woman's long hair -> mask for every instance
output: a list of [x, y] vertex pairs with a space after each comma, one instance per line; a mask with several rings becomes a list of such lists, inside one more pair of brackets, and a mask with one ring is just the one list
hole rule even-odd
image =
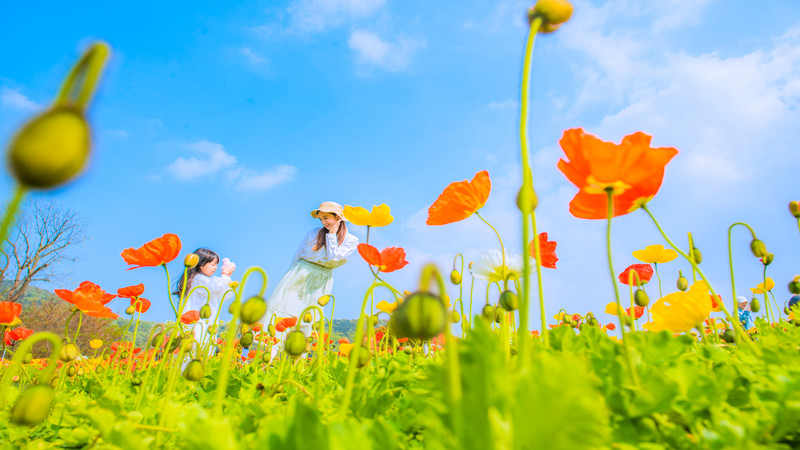
[[[321, 227], [317, 234], [316, 244], [314, 245], [313, 250], [316, 251], [326, 246], [326, 235], [328, 231], [325, 227]], [[338, 244], [341, 245], [347, 233], [347, 227], [344, 221], [342, 221], [336, 234]]]
[[[202, 248], [198, 248], [193, 253], [198, 255], [200, 261], [195, 266], [187, 270], [186, 275], [187, 284], [186, 289], [186, 294], [191, 290], [193, 278], [196, 274], [201, 273], [200, 269], [206, 264], [210, 262], [219, 262], [219, 255], [210, 249]], [[184, 277], [181, 275], [175, 285], [175, 289], [172, 294], [179, 296], [182, 294]]]

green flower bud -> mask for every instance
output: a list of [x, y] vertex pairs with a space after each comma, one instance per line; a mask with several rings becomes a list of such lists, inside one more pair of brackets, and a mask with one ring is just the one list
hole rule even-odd
[[200, 319], [209, 319], [211, 315], [212, 312], [210, 307], [208, 304], [204, 304], [199, 310], [199, 315]]
[[800, 275], [796, 275], [789, 284], [788, 287], [789, 291], [794, 294], [800, 294]]
[[199, 257], [200, 256], [195, 253], [190, 253], [185, 256], [184, 261], [184, 266], [188, 269], [190, 269], [196, 266], [199, 262]]
[[441, 298], [429, 292], [414, 292], [395, 310], [391, 317], [390, 328], [395, 331], [397, 337], [407, 337], [413, 339], [430, 339], [442, 333], [447, 325], [447, 311]]
[[[39, 424], [47, 418], [51, 409], [54, 396], [53, 388], [46, 385], [38, 384], [29, 387], [18, 397], [10, 412], [10, 418], [11, 422], [18, 425], [31, 426]], [[57, 381], [57, 378], [52, 379]]]
[[761, 240], [757, 239], [753, 239], [750, 244], [751, 250], [754, 256], [758, 258], [763, 258], [767, 253], [766, 246]]
[[32, 354], [28, 353], [27, 353], [24, 358], [23, 361], [24, 364], [28, 364], [32, 362], [33, 357]]
[[202, 379], [204, 375], [204, 369], [203, 362], [198, 359], [192, 359], [186, 366], [183, 372], [184, 378], [190, 381], [198, 381]]
[[357, 345], [352, 348], [347, 358], [351, 358], [356, 354], [358, 359], [357, 364], [359, 368], [362, 368], [369, 364], [372, 356], [372, 352], [368, 349], [362, 345]]
[[403, 349], [404, 352], [409, 355], [413, 354], [413, 348], [409, 346], [404, 346]]
[[275, 325], [271, 324], [267, 328], [269, 336], [274, 337], [275, 337], [276, 333], [276, 330]]
[[555, 31], [563, 23], [569, 20], [573, 12], [573, 6], [567, 0], [539, 0], [534, 7], [530, 8], [528, 12], [528, 19], [530, 24], [536, 17], [542, 17], [542, 24], [540, 32], [547, 33]]
[[488, 321], [493, 321], [495, 318], [495, 313], [494, 309], [491, 305], [487, 304], [482, 309], [482, 310], [481, 314], [484, 319]]
[[60, 348], [59, 359], [64, 362], [68, 362], [74, 360], [79, 356], [80, 352], [76, 344], [72, 343], [66, 343]]
[[534, 189], [530, 186], [522, 186], [518, 192], [516, 199], [516, 203], [520, 211], [524, 213], [529, 213], [534, 211], [538, 205], [538, 198], [536, 193]]
[[245, 324], [252, 324], [260, 320], [266, 312], [266, 301], [261, 296], [253, 296], [246, 301], [241, 307], [240, 318], [241, 322]]
[[129, 315], [133, 315], [135, 312], [135, 308], [132, 304], [131, 306], [127, 307], [125, 311], [125, 314]]
[[72, 366], [71, 366], [66, 369], [66, 374], [68, 377], [72, 377], [76, 375], [76, 368]]
[[789, 204], [789, 209], [791, 213], [795, 218], [799, 218], [800, 220], [800, 204], [796, 201], [791, 201]]
[[509, 311], [513, 311], [519, 308], [519, 300], [517, 295], [513, 292], [509, 290], [502, 291], [499, 301], [500, 305], [505, 309]]
[[644, 290], [640, 289], [637, 289], [634, 294], [634, 300], [636, 305], [641, 306], [643, 307], [648, 305], [649, 303], [649, 298], [647, 294]]
[[770, 265], [773, 262], [774, 258], [774, 254], [768, 252], [762, 259], [763, 264], [766, 266]]
[[290, 355], [294, 357], [298, 357], [306, 351], [307, 344], [306, 337], [302, 332], [298, 330], [294, 330], [289, 333], [286, 337], [284, 343], [284, 350]]
[[151, 347], [156, 348], [161, 346], [164, 341], [164, 337], [163, 333], [158, 333], [153, 336], [153, 337], [151, 341]]
[[750, 307], [751, 311], [757, 314], [760, 310], [760, 302], [757, 297], [756, 299], [755, 297], [751, 300]]
[[502, 321], [507, 312], [504, 308], [503, 308], [499, 306], [495, 308], [495, 320], [498, 324], [502, 323]]
[[689, 285], [688, 280], [684, 277], [683, 276], [681, 271], [679, 271], [679, 277], [677, 281], [677, 288], [682, 291], [686, 291], [688, 289]]
[[249, 348], [249, 346], [253, 343], [254, 339], [254, 334], [251, 332], [246, 332], [241, 336], [240, 340], [240, 344], [245, 348]]
[[460, 284], [462, 280], [462, 276], [461, 275], [457, 270], [453, 270], [450, 275], [450, 279], [452, 283], [452, 284], [456, 285]]
[[702, 261], [702, 253], [697, 248], [693, 248], [692, 251], [695, 263], [699, 265]]
[[449, 318], [450, 322], [455, 323], [456, 323], [460, 322], [461, 318], [460, 314], [456, 311], [454, 310], [449, 312]]
[[325, 295], [321, 297], [320, 297], [317, 302], [319, 306], [323, 307], [327, 305], [331, 299], [332, 296], [330, 295]]

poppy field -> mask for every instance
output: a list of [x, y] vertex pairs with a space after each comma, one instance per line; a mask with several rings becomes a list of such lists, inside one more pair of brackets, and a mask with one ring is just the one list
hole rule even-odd
[[[200, 286], [173, 296], [170, 287], [198, 263], [198, 256], [184, 248], [180, 236], [170, 233], [117, 252], [131, 270], [163, 272], [167, 289], [140, 284], [112, 289], [88, 281], [54, 290], [55, 296], [72, 307], [63, 334], [30, 329], [21, 321], [22, 303], [0, 301], [0, 448], [173, 448], [206, 449], [254, 448], [369, 449], [663, 449], [796, 448], [800, 446], [800, 323], [795, 298], [800, 299], [800, 274], [790, 280], [772, 280], [768, 270], [780, 248], [768, 247], [746, 222], [730, 225], [746, 233], [753, 259], [759, 261], [761, 283], [748, 291], [749, 311], [740, 310], [730, 243], [728, 255], [704, 255], [730, 260], [730, 282], [705, 276], [702, 252], [691, 239], [684, 247], [671, 237], [686, 230], [665, 230], [649, 203], [659, 192], [671, 161], [682, 156], [676, 147], [651, 147], [651, 135], [636, 131], [615, 144], [576, 128], [566, 130], [558, 143], [564, 154], [551, 165], [574, 185], [575, 193], [568, 206], [572, 217], [604, 222], [608, 267], [599, 267], [612, 283], [592, 311], [561, 310], [553, 317], [544, 311], [556, 299], [544, 295], [542, 271], [557, 269], [557, 242], [537, 226], [537, 197], [528, 147], [529, 90], [535, 38], [565, 32], [574, 7], [566, 0], [539, 0], [528, 12], [529, 31], [522, 70], [519, 135], [522, 182], [516, 198], [523, 246], [510, 250], [484, 210], [492, 191], [492, 177], [486, 169], [431, 193], [426, 225], [446, 227], [466, 219], [478, 221], [498, 243], [473, 262], [453, 254], [453, 267], [424, 266], [414, 286], [394, 286], [381, 277], [408, 265], [403, 247], [377, 248], [369, 243], [370, 230], [394, 223], [390, 206], [344, 206], [344, 215], [352, 225], [365, 227], [367, 239], [356, 248], [367, 278], [353, 337], [334, 338], [336, 295], [326, 295], [295, 317], [265, 317], [270, 276], [260, 267], [251, 267], [229, 284], [220, 307], [230, 314], [230, 321], [212, 313], [208, 303], [197, 310], [187, 308], [188, 298]], [[80, 174], [90, 157], [91, 124], [85, 115], [111, 49], [100, 41], [91, 45], [72, 69], [52, 106], [22, 127], [10, 141], [7, 161], [18, 186], [3, 213], [0, 236], [3, 242], [29, 191], [57, 189]], [[652, 223], [652, 238], [631, 255], [639, 263], [617, 268], [612, 258], [614, 218], [635, 212]], [[125, 304], [125, 338], [115, 342], [91, 339], [87, 348], [77, 344], [84, 319], [119, 319], [111, 304]], [[174, 318], [143, 333], [139, 326], [154, 303], [169, 304]], [[674, 260], [692, 267], [676, 279], [658, 271]], [[786, 223], [800, 230], [800, 203], [790, 202]], [[781, 305], [775, 295], [786, 285], [793, 300]], [[183, 260], [183, 273], [169, 273], [167, 263]], [[199, 341], [194, 331], [203, 319], [211, 323]], [[33, 348], [47, 348], [48, 358], [33, 358]], [[475, 279], [488, 283], [485, 293], [474, 289]]]

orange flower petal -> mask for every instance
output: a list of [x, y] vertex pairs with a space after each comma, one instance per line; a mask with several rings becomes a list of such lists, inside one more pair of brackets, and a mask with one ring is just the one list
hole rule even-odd
[[431, 225], [442, 225], [456, 222], [467, 218], [483, 207], [488, 199], [491, 189], [491, 181], [487, 170], [476, 173], [471, 181], [465, 181], [454, 182], [448, 185], [429, 209], [426, 224]]

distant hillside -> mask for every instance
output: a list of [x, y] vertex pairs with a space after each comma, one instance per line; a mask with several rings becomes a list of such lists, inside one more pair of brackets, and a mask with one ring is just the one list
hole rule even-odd
[[[22, 302], [24, 311], [33, 308], [39, 308], [48, 302], [62, 302], [54, 293], [37, 287], [29, 286]], [[346, 337], [351, 340], [354, 338], [357, 320], [353, 319], [334, 319], [333, 339], [337, 340], [342, 337]], [[137, 332], [136, 346], [140, 346], [144, 345], [152, 329], [158, 322], [141, 320]], [[112, 323], [114, 327], [124, 328], [129, 325], [130, 317], [125, 316], [121, 316]], [[7, 289], [10, 284], [7, 280], [0, 284], [0, 293]], [[129, 339], [131, 334], [134, 330], [135, 323], [131, 323], [125, 338]], [[221, 331], [225, 331], [228, 324], [222, 324]], [[381, 320], [379, 326], [385, 325], [386, 320]], [[63, 326], [63, 324], [53, 324], [59, 326]]]

